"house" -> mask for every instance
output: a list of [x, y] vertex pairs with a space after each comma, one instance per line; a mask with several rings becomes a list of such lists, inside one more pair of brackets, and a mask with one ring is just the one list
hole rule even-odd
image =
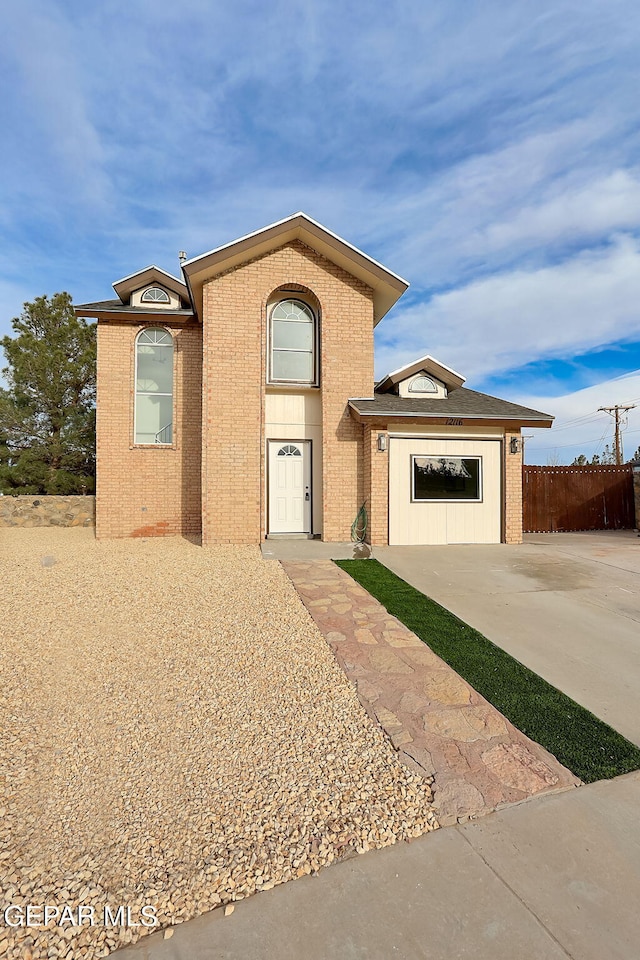
[[521, 428], [552, 425], [548, 415], [467, 389], [462, 376], [428, 354], [387, 376], [374, 387], [373, 329], [409, 286], [404, 280], [301, 212], [198, 257], [181, 260], [182, 279], [152, 265], [113, 284], [117, 299], [77, 306], [77, 315], [97, 319], [98, 349], [96, 536], [100, 537], [153, 536], [167, 534], [202, 535], [202, 543], [258, 543], [268, 536], [313, 536], [336, 542], [348, 540], [354, 520], [366, 502], [368, 540], [375, 544], [522, 541]]

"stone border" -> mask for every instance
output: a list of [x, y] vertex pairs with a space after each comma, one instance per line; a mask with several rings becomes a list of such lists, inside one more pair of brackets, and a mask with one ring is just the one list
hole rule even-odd
[[324, 634], [343, 670], [356, 687], [361, 703], [388, 735], [402, 763], [426, 779], [435, 778], [434, 805], [439, 822], [443, 826], [481, 816], [507, 804], [520, 802], [533, 796], [578, 786], [581, 782], [543, 747], [527, 738], [424, 643], [347, 574], [331, 561], [283, 562], [283, 566], [320, 631]]

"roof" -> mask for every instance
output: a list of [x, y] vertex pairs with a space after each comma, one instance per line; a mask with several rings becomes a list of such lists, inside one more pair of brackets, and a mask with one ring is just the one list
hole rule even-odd
[[409, 363], [384, 377], [377, 385], [376, 390], [382, 392], [391, 389], [400, 382], [423, 370], [437, 378], [447, 386], [453, 389], [461, 387], [465, 380], [465, 378], [430, 355], [428, 354]]
[[179, 296], [185, 301], [189, 303], [189, 293], [187, 287], [183, 281], [160, 268], [155, 265], [150, 265], [113, 283], [113, 287], [121, 302], [125, 303], [129, 298], [132, 292], [155, 281], [166, 287]]
[[138, 319], [142, 317], [151, 316], [160, 318], [165, 317], [177, 316], [190, 318], [194, 316], [193, 311], [189, 308], [174, 309], [170, 308], [137, 307], [133, 307], [117, 299], [74, 305], [75, 315], [81, 317], [95, 317], [102, 318], [103, 316], [116, 315], [122, 319], [133, 318]]
[[402, 398], [392, 394], [377, 394], [371, 399], [349, 399], [349, 405], [359, 417], [405, 417], [418, 419], [427, 418], [458, 419], [511, 420], [543, 427], [551, 427], [554, 416], [462, 387], [452, 391], [446, 398], [427, 397], [423, 398]]
[[302, 212], [298, 212], [291, 216], [208, 252], [183, 262], [182, 268], [197, 311], [201, 315], [202, 305], [202, 286], [204, 282], [222, 272], [298, 239], [317, 252], [366, 284], [373, 290], [374, 312], [374, 324], [378, 323], [410, 285], [406, 281]]

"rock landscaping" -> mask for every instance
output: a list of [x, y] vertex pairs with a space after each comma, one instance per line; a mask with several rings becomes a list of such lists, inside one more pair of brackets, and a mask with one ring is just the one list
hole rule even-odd
[[146, 913], [168, 928], [203, 912], [311, 872], [342, 858], [435, 829], [430, 783], [402, 765], [385, 733], [371, 721], [279, 563], [263, 561], [257, 548], [202, 548], [179, 538], [96, 542], [91, 529], [0, 530], [1, 599], [0, 768], [0, 879], [2, 910], [12, 904], [14, 922], [32, 905], [32, 919], [43, 920], [43, 907], [70, 908], [66, 916], [51, 916], [46, 927], [0, 925], [0, 956], [10, 958], [92, 958], [102, 956], [158, 927], [134, 926]]

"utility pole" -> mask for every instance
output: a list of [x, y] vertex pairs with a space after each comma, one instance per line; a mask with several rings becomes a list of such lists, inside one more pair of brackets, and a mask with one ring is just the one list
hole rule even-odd
[[621, 466], [622, 460], [622, 449], [620, 429], [620, 411], [628, 411], [635, 408], [635, 404], [631, 405], [623, 405], [617, 404], [610, 407], [604, 407], [598, 408], [599, 411], [606, 412], [614, 417], [615, 421], [615, 450], [616, 464]]

